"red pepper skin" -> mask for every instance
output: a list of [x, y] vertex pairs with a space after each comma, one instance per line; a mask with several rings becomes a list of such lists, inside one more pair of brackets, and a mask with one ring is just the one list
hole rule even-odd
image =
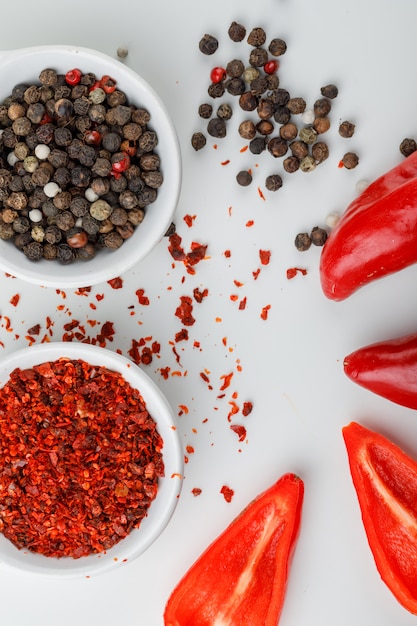
[[249, 624], [253, 626], [277, 626], [284, 601], [289, 570], [299, 532], [304, 489], [303, 480], [291, 473], [281, 477], [277, 482], [251, 502], [214, 542], [203, 553], [191, 567], [174, 590], [166, 605], [164, 616], [164, 626], [211, 626], [216, 623], [226, 626]]
[[323, 246], [320, 263], [320, 277], [323, 293], [331, 300], [339, 301], [348, 297], [361, 287], [377, 279], [398, 271], [417, 262], [417, 152], [414, 152], [401, 163], [369, 185], [348, 207]]
[[417, 462], [404, 453], [401, 449], [380, 434], [371, 431], [359, 424], [353, 422], [343, 428], [343, 435], [348, 455], [351, 475], [361, 510], [363, 524], [376, 566], [382, 579], [399, 603], [411, 613], [417, 614]]
[[383, 341], [362, 347], [345, 357], [344, 362], [344, 370], [349, 379], [372, 392], [400, 405], [413, 409], [417, 409], [417, 333], [400, 338]]

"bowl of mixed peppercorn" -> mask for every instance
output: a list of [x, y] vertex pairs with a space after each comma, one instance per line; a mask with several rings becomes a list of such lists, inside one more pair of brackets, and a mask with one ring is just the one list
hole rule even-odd
[[142, 78], [120, 61], [89, 49], [66, 46], [42, 46], [3, 53], [0, 73], [0, 268], [11, 275], [44, 286], [76, 288], [99, 283], [119, 276], [144, 258], [161, 240], [171, 225], [181, 186], [181, 157], [175, 128], [161, 99]]
[[57, 342], [39, 345], [17, 351], [0, 361], [0, 561], [21, 570], [58, 577], [90, 576], [114, 569], [138, 557], [155, 541], [171, 519], [178, 501], [182, 482], [183, 458], [175, 418], [168, 402], [153, 381], [131, 361], [112, 351], [92, 345]]

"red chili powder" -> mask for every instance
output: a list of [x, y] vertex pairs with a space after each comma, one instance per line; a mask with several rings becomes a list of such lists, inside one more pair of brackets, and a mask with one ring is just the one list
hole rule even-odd
[[163, 441], [139, 391], [131, 387], [121, 374], [83, 361], [62, 358], [52, 362], [46, 362], [25, 370], [15, 369], [0, 394], [0, 531], [17, 547], [49, 556], [77, 558], [107, 550], [140, 525], [158, 491], [158, 478], [165, 474], [162, 453]]

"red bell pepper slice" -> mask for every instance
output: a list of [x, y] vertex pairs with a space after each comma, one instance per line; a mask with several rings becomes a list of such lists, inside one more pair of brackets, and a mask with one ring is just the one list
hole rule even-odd
[[357, 423], [353, 422], [343, 428], [343, 435], [348, 455], [351, 474], [361, 510], [364, 529], [378, 570], [382, 579], [401, 605], [413, 614], [417, 614], [417, 462], [409, 457], [397, 446], [380, 434], [371, 431]]
[[337, 301], [345, 299], [361, 287], [377, 279], [400, 270], [417, 262], [417, 152], [414, 152], [401, 163], [372, 183], [350, 204], [323, 246], [320, 263], [320, 278], [323, 292], [329, 299]]
[[299, 532], [304, 489], [303, 480], [290, 472], [281, 477], [277, 482], [251, 502], [214, 542], [209, 546], [191, 567], [173, 591], [166, 605], [164, 616], [165, 626], [234, 626], [248, 624], [255, 626], [277, 626], [284, 601], [289, 570]]
[[345, 357], [343, 365], [345, 373], [352, 381], [374, 393], [400, 405], [413, 409], [417, 409], [417, 334], [412, 334], [404, 337], [378, 342], [360, 348]]

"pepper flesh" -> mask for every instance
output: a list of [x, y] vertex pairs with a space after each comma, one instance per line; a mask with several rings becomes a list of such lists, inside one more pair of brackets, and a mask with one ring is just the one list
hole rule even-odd
[[417, 152], [414, 152], [401, 163], [369, 185], [348, 207], [323, 246], [320, 263], [320, 279], [324, 295], [332, 300], [339, 301], [348, 297], [361, 287], [377, 279], [398, 271], [417, 262]]
[[239, 624], [254, 626], [277, 626], [284, 601], [289, 570], [299, 532], [304, 489], [303, 481], [294, 474], [288, 473], [281, 477], [278, 481], [249, 504], [242, 512], [193, 564], [174, 590], [167, 603], [164, 615], [165, 626], [235, 626]]
[[352, 381], [374, 393], [400, 405], [413, 409], [417, 409], [417, 334], [412, 334], [404, 337], [377, 342], [360, 348], [345, 357], [344, 362], [344, 370], [346, 374]]
[[413, 614], [417, 613], [417, 462], [404, 453], [400, 448], [381, 435], [370, 430], [355, 422], [343, 427], [343, 435], [348, 455], [351, 474], [361, 510], [364, 529], [380, 576], [400, 604]]

